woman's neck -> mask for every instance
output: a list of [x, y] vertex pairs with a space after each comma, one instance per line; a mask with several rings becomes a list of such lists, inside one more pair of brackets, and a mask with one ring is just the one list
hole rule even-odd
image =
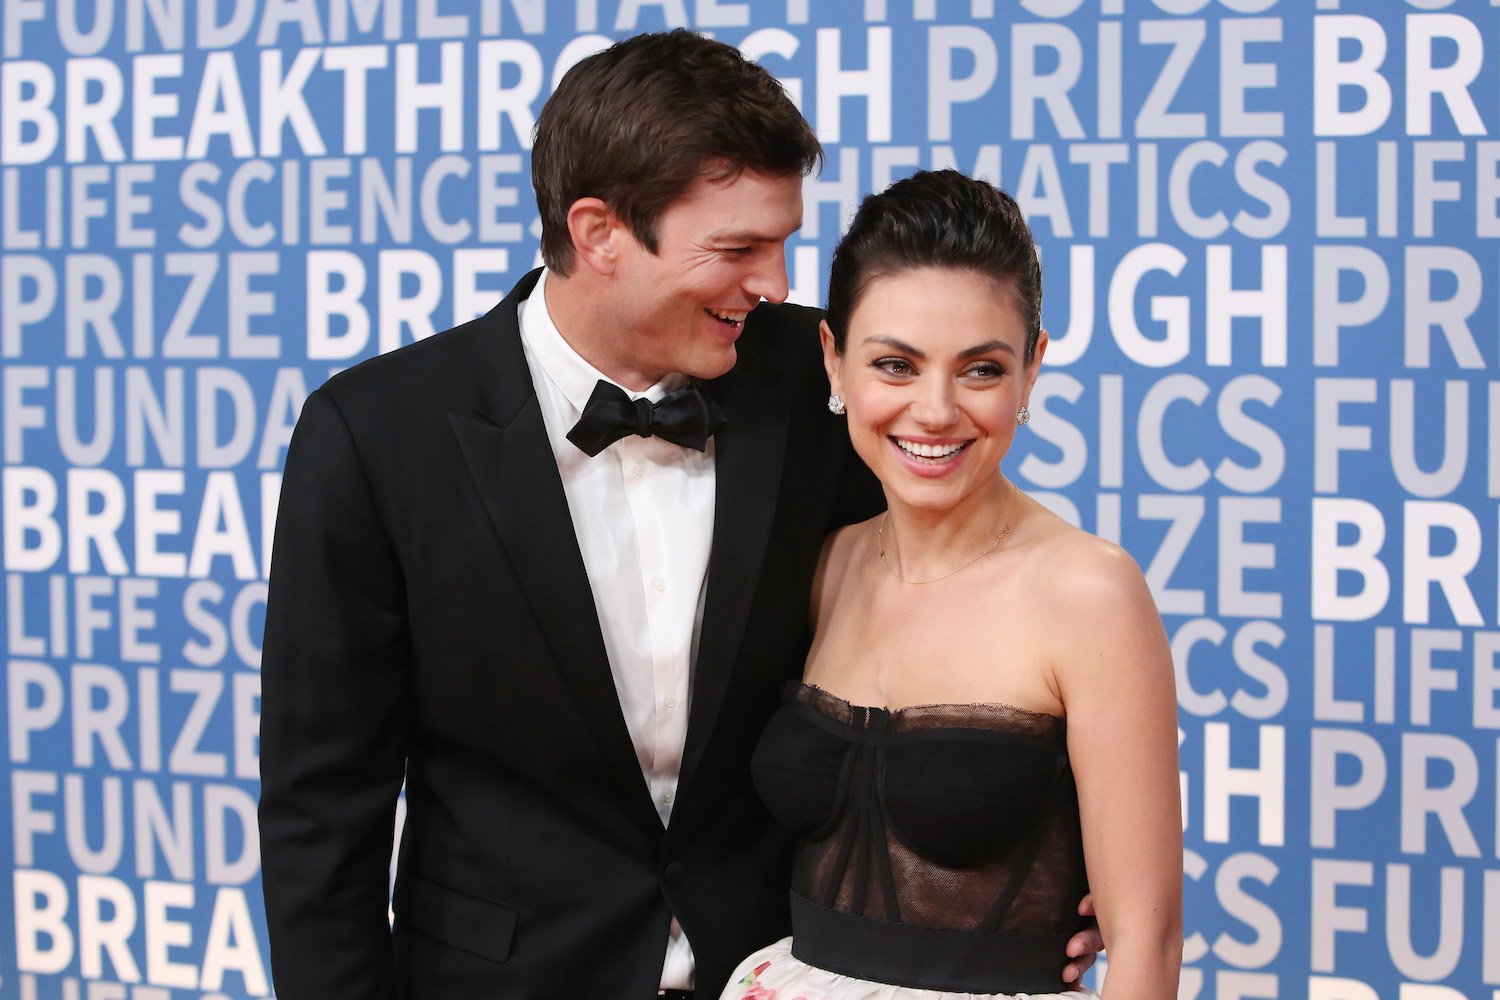
[[879, 528], [880, 558], [897, 578], [905, 582], [931, 582], [955, 574], [999, 546], [1012, 529], [1019, 511], [1018, 490], [997, 471], [992, 487], [976, 491], [952, 507], [937, 509], [914, 507], [888, 496], [888, 510]]

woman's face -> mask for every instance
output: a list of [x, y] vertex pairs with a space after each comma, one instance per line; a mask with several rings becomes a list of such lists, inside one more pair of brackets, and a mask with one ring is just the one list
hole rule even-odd
[[1047, 342], [1043, 333], [1030, 366], [1025, 363], [1026, 329], [1009, 288], [971, 270], [919, 267], [876, 278], [866, 287], [850, 317], [843, 355], [835, 350], [831, 331], [823, 325], [824, 356], [833, 391], [845, 399], [850, 436], [857, 451], [882, 482], [890, 503], [942, 511], [999, 486], [997, 470], [1015, 435], [1017, 411], [1028, 400]]

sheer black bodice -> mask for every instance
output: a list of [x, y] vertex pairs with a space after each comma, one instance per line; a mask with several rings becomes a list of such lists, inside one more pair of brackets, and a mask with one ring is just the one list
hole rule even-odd
[[757, 789], [775, 816], [800, 834], [792, 886], [794, 955], [812, 965], [868, 979], [918, 987], [983, 992], [1051, 992], [1059, 988], [1066, 940], [1081, 924], [1075, 909], [1087, 890], [1076, 793], [1066, 751], [1064, 719], [994, 704], [916, 706], [892, 711], [856, 706], [810, 685], [799, 685], [769, 723], [751, 765]]

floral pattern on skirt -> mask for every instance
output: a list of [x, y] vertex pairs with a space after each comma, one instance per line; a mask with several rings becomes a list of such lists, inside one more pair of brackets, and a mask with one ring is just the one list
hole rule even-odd
[[720, 1000], [1097, 1000], [1098, 994], [1082, 985], [1070, 991], [1041, 994], [982, 994], [923, 989], [879, 983], [827, 971], [804, 963], [791, 954], [791, 938], [787, 937], [747, 957], [735, 970]]

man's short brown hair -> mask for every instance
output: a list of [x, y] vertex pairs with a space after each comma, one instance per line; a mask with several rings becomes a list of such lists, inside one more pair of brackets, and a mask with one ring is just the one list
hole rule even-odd
[[732, 176], [745, 168], [773, 176], [808, 173], [821, 163], [821, 149], [815, 135], [778, 82], [765, 69], [746, 60], [735, 48], [684, 29], [630, 37], [579, 62], [566, 74], [538, 117], [532, 158], [533, 182], [542, 222], [541, 255], [549, 268], [566, 275], [575, 258], [566, 218], [577, 199], [597, 196], [614, 210], [648, 251], [657, 252], [657, 225], [664, 210], [708, 170]]

